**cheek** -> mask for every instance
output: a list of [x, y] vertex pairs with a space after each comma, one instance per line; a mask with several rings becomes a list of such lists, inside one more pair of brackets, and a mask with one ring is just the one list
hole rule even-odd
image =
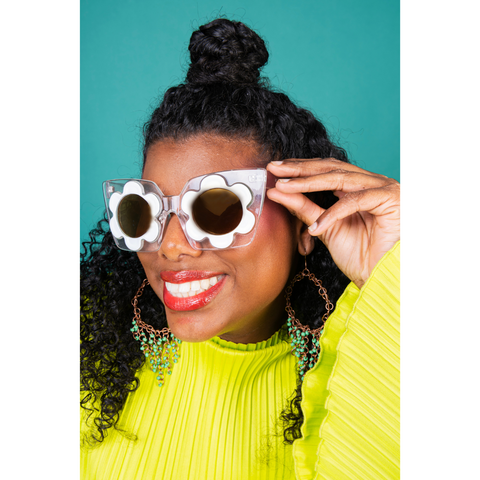
[[137, 256], [145, 272], [149, 271], [149, 266], [152, 262], [153, 259], [151, 253], [137, 253]]
[[159, 268], [157, 262], [158, 255], [157, 252], [150, 252], [148, 253], [137, 253], [137, 257], [142, 265], [144, 271], [147, 279], [148, 279], [151, 287], [159, 298], [163, 301], [163, 290], [158, 290], [158, 276]]
[[298, 242], [298, 236], [296, 230], [296, 223], [290, 213], [282, 206], [276, 203], [266, 199], [258, 227], [257, 234], [263, 241], [270, 243], [277, 250], [285, 252], [291, 249], [295, 249]]
[[251, 246], [254, 253], [255, 263], [255, 276], [258, 281], [256, 283], [258, 287], [272, 289], [279, 293], [284, 287], [292, 273], [292, 266], [296, 255], [298, 240], [295, 228], [296, 224], [287, 210], [282, 206], [268, 200], [265, 205], [261, 216], [255, 239]]

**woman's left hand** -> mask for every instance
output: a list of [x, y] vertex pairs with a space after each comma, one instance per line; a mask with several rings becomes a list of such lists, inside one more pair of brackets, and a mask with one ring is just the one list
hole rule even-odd
[[[377, 174], [372, 173], [345, 162], [330, 158], [301, 160], [297, 159], [284, 160], [281, 164], [271, 162], [266, 168], [279, 179], [275, 187], [267, 191], [268, 198], [284, 206], [308, 226], [310, 235], [319, 237], [326, 246], [336, 264], [351, 281], [361, 288], [377, 263], [387, 251], [389, 251], [400, 238], [400, 185], [396, 180]], [[333, 191], [339, 199], [334, 205], [325, 210], [306, 197], [303, 192]]]

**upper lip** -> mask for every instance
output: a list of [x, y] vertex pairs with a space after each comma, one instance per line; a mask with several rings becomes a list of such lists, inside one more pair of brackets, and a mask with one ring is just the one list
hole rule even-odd
[[182, 283], [209, 278], [220, 275], [222, 275], [222, 272], [199, 271], [197, 270], [191, 271], [183, 270], [181, 271], [164, 271], [159, 274], [162, 280], [169, 283]]

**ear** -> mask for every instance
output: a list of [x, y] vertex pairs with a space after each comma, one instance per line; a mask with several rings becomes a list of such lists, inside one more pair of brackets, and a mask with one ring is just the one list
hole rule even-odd
[[303, 256], [308, 255], [313, 251], [315, 245], [314, 241], [314, 237], [312, 237], [308, 231], [308, 226], [302, 223], [299, 237], [298, 248], [299, 253]]

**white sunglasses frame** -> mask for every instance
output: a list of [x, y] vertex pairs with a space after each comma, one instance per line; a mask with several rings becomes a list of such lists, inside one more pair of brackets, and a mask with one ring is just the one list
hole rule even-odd
[[[165, 196], [156, 183], [148, 180], [130, 178], [103, 181], [103, 194], [111, 232], [118, 249], [135, 252], [154, 252], [159, 250], [171, 215], [175, 214], [178, 218], [188, 243], [196, 250], [220, 250], [247, 246], [253, 241], [263, 207], [267, 185], [267, 172], [265, 168], [231, 170], [211, 173], [192, 178], [187, 182], [178, 196]], [[195, 222], [192, 215], [192, 206], [196, 198], [204, 192], [214, 188], [220, 188], [233, 192], [242, 203], [243, 213], [241, 221], [233, 231], [222, 235], [214, 235], [204, 231]], [[124, 196], [132, 194], [137, 195], [144, 199], [150, 206], [152, 217], [148, 231], [136, 238], [128, 236], [121, 228], [117, 216], [118, 207]]]

